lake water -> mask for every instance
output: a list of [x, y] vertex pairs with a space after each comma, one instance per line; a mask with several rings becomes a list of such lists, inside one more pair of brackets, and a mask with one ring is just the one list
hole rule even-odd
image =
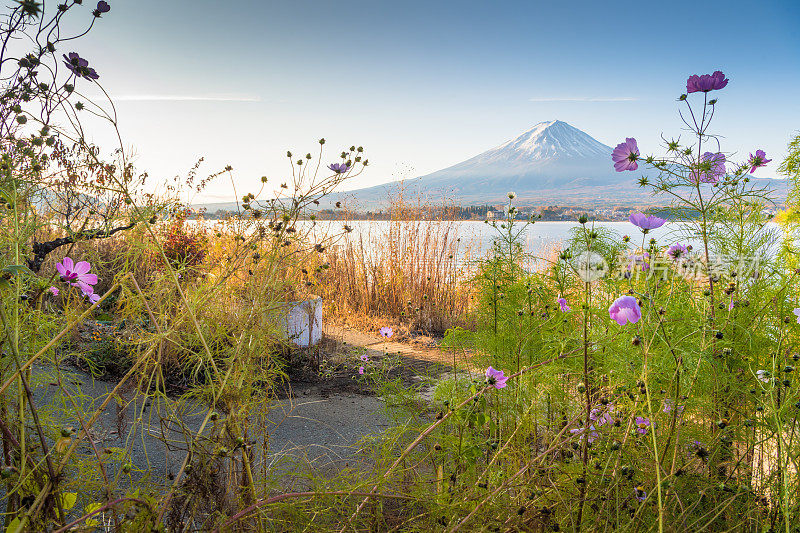
[[[571, 231], [581, 226], [575, 221], [546, 221], [528, 225], [523, 234], [524, 247], [526, 252], [538, 257], [548, 256], [554, 249], [562, 249], [571, 236]], [[438, 225], [448, 225], [455, 229], [459, 238], [472, 249], [472, 255], [486, 253], [490, 248], [492, 241], [498, 234], [499, 230], [481, 221], [461, 221], [457, 222], [412, 222], [429, 231], [436, 231]], [[347, 237], [351, 240], [363, 239], [368, 247], [383, 246], [391, 224], [397, 223], [386, 221], [353, 221], [347, 223], [354, 229]], [[668, 246], [676, 242], [687, 245], [691, 244], [697, 252], [702, 249], [702, 241], [696, 237], [688, 238], [686, 230], [676, 223], [668, 223], [660, 228], [650, 231], [644, 238], [646, 244], [651, 238], [655, 238], [660, 246]], [[643, 244], [643, 233], [635, 226], [626, 220], [617, 222], [589, 222], [587, 228], [594, 226], [600, 231], [609, 231], [620, 237], [627, 235], [631, 236], [630, 248], [639, 247]], [[320, 230], [333, 232], [342, 228], [343, 222], [319, 222]], [[770, 222], [768, 228], [781, 230], [777, 224]]]
[[[416, 233], [421, 239], [427, 234], [435, 235], [439, 232], [449, 231], [451, 239], [460, 238], [459, 253], [473, 258], [484, 255], [490, 249], [492, 241], [501, 231], [482, 221], [414, 221], [408, 222], [362, 221], [319, 221], [315, 224], [309, 221], [298, 222], [300, 232], [308, 231], [318, 241], [324, 236], [342, 234], [345, 222], [354, 230], [336, 240], [339, 246], [347, 242], [363, 244], [366, 252], [374, 252], [386, 246], [392, 227], [397, 231], [398, 225], [416, 225], [418, 229]], [[692, 246], [696, 252], [703, 248], [700, 238], [688, 236], [686, 229], [677, 223], [668, 223], [644, 236], [640, 230], [628, 221], [614, 222], [588, 222], [587, 228], [595, 227], [600, 231], [611, 232], [620, 238], [624, 235], [631, 236], [630, 249], [637, 248], [654, 237], [662, 248], [678, 242]], [[564, 243], [570, 239], [572, 230], [581, 227], [576, 221], [541, 221], [527, 226], [522, 235], [525, 251], [535, 257], [550, 257], [553, 251], [564, 249]], [[766, 228], [780, 232], [780, 225], [770, 221]], [[212, 228], [215, 224], [215, 220], [198, 223]], [[777, 245], [771, 254], [777, 250]]]

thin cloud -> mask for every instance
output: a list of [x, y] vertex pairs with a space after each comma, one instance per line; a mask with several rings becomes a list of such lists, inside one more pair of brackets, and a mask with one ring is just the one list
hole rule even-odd
[[639, 99], [635, 97], [534, 97], [529, 100], [532, 102], [623, 102], [636, 101]]
[[172, 101], [177, 102], [181, 101], [194, 102], [261, 102], [260, 97], [249, 95], [162, 95], [144, 94], [142, 95], [123, 95], [112, 97], [113, 101], [139, 101], [143, 102], [160, 101]]

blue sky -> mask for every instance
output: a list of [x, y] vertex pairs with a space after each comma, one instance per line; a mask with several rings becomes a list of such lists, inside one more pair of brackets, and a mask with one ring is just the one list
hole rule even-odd
[[[286, 151], [315, 153], [317, 139], [325, 136], [332, 161], [342, 146], [364, 145], [371, 165], [348, 189], [424, 174], [454, 164], [514, 137], [539, 122], [554, 119], [566, 121], [611, 146], [628, 136], [636, 137], [643, 152], [657, 152], [661, 132], [671, 137], [681, 133], [675, 98], [684, 91], [687, 75], [723, 70], [732, 82], [720, 93], [714, 130], [725, 136], [723, 149], [745, 155], [759, 147], [779, 161], [792, 134], [800, 129], [800, 3], [793, 0], [757, 2], [569, 2], [302, 1], [116, 0], [93, 32], [73, 46], [99, 71], [104, 88], [116, 98], [124, 142], [136, 151], [138, 168], [149, 172], [153, 181], [186, 173], [200, 156], [209, 172], [229, 162], [234, 167], [239, 194], [256, 188], [262, 174], [277, 183], [287, 175]], [[229, 183], [220, 181], [201, 198], [210, 202], [234, 198]], [[762, 175], [775, 176], [774, 166]]]

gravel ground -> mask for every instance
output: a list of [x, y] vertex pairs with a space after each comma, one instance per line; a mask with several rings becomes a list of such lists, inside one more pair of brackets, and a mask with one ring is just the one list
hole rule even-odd
[[[269, 429], [270, 446], [264, 460], [268, 466], [283, 469], [296, 468], [298, 461], [319, 471], [351, 465], [358, 461], [359, 442], [365, 437], [379, 433], [388, 426], [381, 399], [373, 395], [331, 391], [329, 384], [299, 384], [289, 395], [272, 403], [265, 423]], [[132, 468], [141, 474], [150, 473], [156, 479], [166, 479], [178, 472], [186, 454], [189, 431], [196, 434], [208, 409], [199, 403], [189, 404], [166, 398], [148, 400], [143, 404], [143, 399], [128, 391], [120, 394], [122, 402], [129, 404], [122, 410], [116, 400], [112, 400], [90, 432], [101, 457], [106, 449], [130, 449]], [[35, 398], [38, 408], [63, 421], [64, 427], [81, 428], [81, 421], [67, 418], [61, 414], [62, 406], [69, 406], [69, 400], [60, 393], [53, 368], [34, 367]], [[61, 380], [87, 412], [101, 403], [116, 386], [115, 382], [96, 379], [82, 371], [72, 368], [60, 371]], [[87, 442], [79, 448], [80, 455], [93, 456], [95, 452]], [[140, 417], [142, 424], [131, 423]], [[135, 433], [130, 430], [135, 427], [140, 429]]]

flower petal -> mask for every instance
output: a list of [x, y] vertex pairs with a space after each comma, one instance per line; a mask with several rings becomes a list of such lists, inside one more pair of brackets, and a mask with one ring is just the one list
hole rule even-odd
[[86, 274], [90, 271], [91, 267], [90, 263], [85, 261], [81, 261], [74, 265], [73, 271], [79, 275]]

